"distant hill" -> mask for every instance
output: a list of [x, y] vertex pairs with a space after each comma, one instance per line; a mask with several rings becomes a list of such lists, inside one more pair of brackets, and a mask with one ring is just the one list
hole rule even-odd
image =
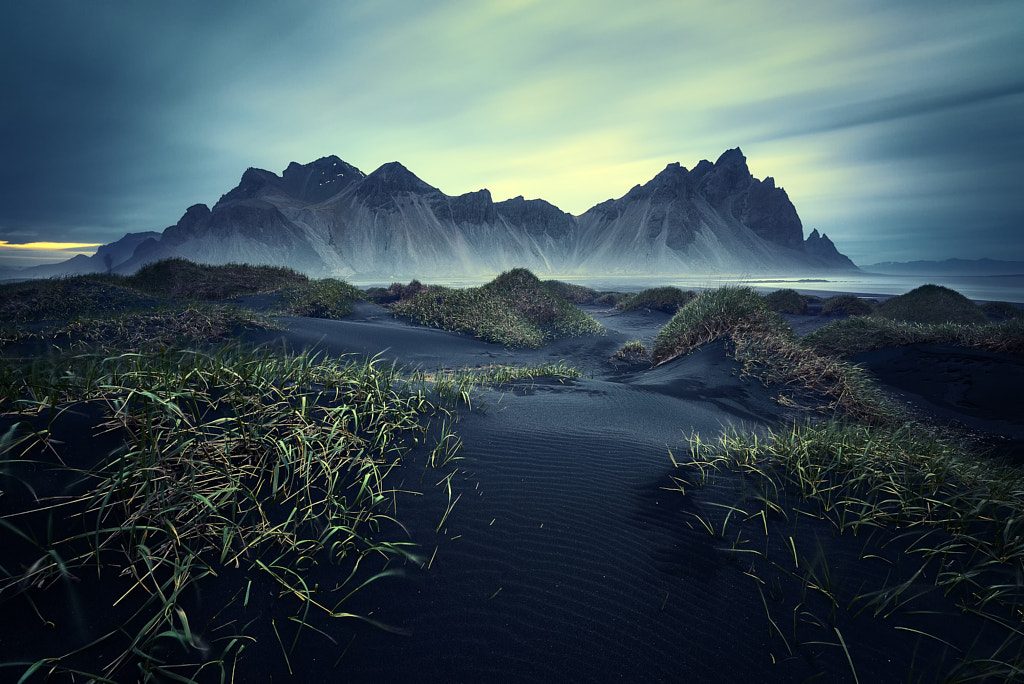
[[248, 168], [237, 187], [225, 194], [212, 209], [200, 203], [189, 208], [179, 222], [158, 234], [133, 234], [103, 248], [86, 263], [80, 259], [49, 267], [48, 274], [67, 269], [131, 273], [147, 263], [175, 256], [210, 265], [237, 262], [287, 266], [314, 276], [329, 275], [383, 280], [484, 275], [524, 266], [539, 274], [822, 273], [857, 268], [828, 238], [814, 229], [806, 239], [795, 207], [770, 176], [762, 181], [752, 177], [740, 149], [727, 150], [714, 164], [704, 159], [692, 171], [673, 163], [647, 183], [574, 217], [542, 199], [494, 202], [486, 189], [450, 197], [393, 161], [367, 175], [333, 155], [302, 165], [292, 162], [281, 176], [260, 169]]
[[933, 275], [937, 276], [954, 275], [986, 276], [1009, 275], [1024, 275], [1024, 262], [1018, 261], [1003, 261], [988, 259], [969, 260], [957, 259], [938, 261], [884, 262], [861, 267], [864, 272], [894, 275]]
[[93, 256], [78, 255], [64, 262], [56, 264], [46, 264], [13, 271], [9, 274], [22, 278], [43, 278], [67, 275], [73, 276], [94, 273], [104, 273], [131, 259], [138, 245], [148, 240], [160, 239], [160, 232], [150, 231], [138, 233], [129, 233], [116, 242], [101, 246]]

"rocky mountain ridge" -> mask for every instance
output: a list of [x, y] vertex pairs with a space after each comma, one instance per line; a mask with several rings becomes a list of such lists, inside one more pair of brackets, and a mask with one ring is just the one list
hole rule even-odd
[[127, 245], [124, 239], [100, 250], [123, 257], [101, 266], [90, 256], [94, 270], [130, 273], [155, 260], [177, 256], [209, 264], [240, 262], [287, 266], [311, 275], [380, 280], [481, 276], [523, 266], [540, 274], [665, 275], [688, 273], [814, 273], [857, 268], [815, 229], [806, 239], [795, 207], [770, 176], [760, 181], [751, 175], [739, 148], [725, 151], [715, 163], [704, 160], [691, 170], [672, 163], [646, 184], [634, 186], [622, 197], [602, 202], [576, 217], [543, 200], [519, 197], [495, 203], [487, 189], [451, 197], [427, 183], [397, 162], [386, 163], [368, 175], [333, 155], [302, 165], [292, 162], [281, 175], [252, 167], [212, 208], [202, 204], [190, 206], [176, 225]]

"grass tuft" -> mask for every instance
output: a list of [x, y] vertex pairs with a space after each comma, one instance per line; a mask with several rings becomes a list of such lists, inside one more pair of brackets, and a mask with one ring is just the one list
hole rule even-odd
[[881, 303], [871, 316], [892, 320], [925, 324], [940, 324], [947, 323], [983, 325], [988, 322], [987, 316], [977, 305], [963, 295], [951, 289], [941, 286], [929, 284], [917, 288], [903, 295], [889, 299]]
[[577, 284], [551, 279], [543, 282], [553, 294], [574, 304], [592, 304], [601, 295], [596, 290]]
[[676, 287], [665, 287], [651, 288], [628, 296], [614, 305], [623, 312], [639, 309], [656, 310], [674, 314], [680, 309], [695, 298], [696, 294], [691, 291], [684, 291]]
[[[685, 494], [720, 477], [730, 477], [737, 499], [709, 506], [693, 528], [721, 539], [731, 559], [743, 558], [742, 573], [769, 590], [762, 593], [769, 623], [791, 651], [815, 644], [840, 646], [850, 667], [857, 655], [856, 644], [843, 639], [840, 627], [856, 623], [858, 630], [884, 630], [895, 643], [906, 643], [907, 634], [952, 647], [921, 660], [912, 652], [903, 660], [911, 671], [933, 671], [928, 681], [1011, 681], [1024, 669], [1024, 639], [1020, 614], [1024, 593], [1024, 473], [963, 452], [957, 444], [937, 439], [915, 425], [872, 427], [850, 423], [799, 424], [760, 436], [732, 432], [710, 443], [692, 436], [689, 460], [671, 456], [677, 468], [670, 489]], [[793, 613], [792, 627], [781, 627], [769, 609], [770, 603], [776, 615]], [[836, 553], [840, 538], [859, 553]], [[922, 676], [908, 672], [896, 677], [917, 681]], [[966, 629], [949, 629], [959, 621], [972, 625]], [[820, 641], [834, 633], [840, 642]]]
[[[288, 663], [301, 633], [322, 632], [329, 622], [352, 615], [342, 606], [362, 585], [394, 572], [385, 568], [390, 559], [412, 557], [406, 543], [385, 535], [395, 495], [386, 478], [426, 431], [422, 418], [436, 409], [420, 389], [384, 364], [225, 347], [208, 353], [193, 351], [63, 356], [24, 365], [0, 365], [0, 472], [5, 493], [2, 522], [5, 554], [0, 570], [0, 603], [8, 619], [24, 620], [26, 635], [52, 630], [56, 637], [17, 644], [26, 674], [38, 667], [67, 676], [125, 681], [145, 672], [148, 679], [187, 681], [204, 670], [226, 681], [240, 652], [234, 644], [258, 642], [265, 650], [268, 618]], [[57, 434], [77, 429], [76, 443], [90, 438], [108, 446], [85, 459]], [[450, 460], [459, 442], [447, 428], [436, 450]], [[245, 591], [224, 592], [221, 578], [236, 578]], [[99, 606], [85, 617], [66, 601]]]
[[797, 315], [801, 315], [807, 312], [809, 298], [792, 289], [780, 289], [765, 295], [765, 299], [768, 306], [771, 310], [781, 313]]
[[147, 294], [158, 297], [210, 301], [217, 301], [248, 294], [267, 292], [303, 284], [309, 281], [307, 277], [291, 269], [281, 267], [232, 264], [217, 266], [197, 264], [181, 258], [172, 258], [146, 265], [133, 276], [125, 277], [105, 276], [122, 282]]
[[625, 343], [615, 352], [614, 358], [625, 361], [633, 362], [637, 362], [649, 360], [651, 356], [651, 352], [643, 342], [639, 340], [632, 340]]
[[820, 314], [823, 315], [838, 313], [846, 314], [848, 316], [865, 316], [871, 314], [875, 308], [874, 302], [847, 294], [831, 296], [823, 301]]
[[599, 334], [605, 331], [594, 319], [551, 291], [549, 287], [526, 269], [515, 269], [480, 287], [460, 289], [443, 287], [434, 287], [393, 304], [392, 309], [395, 314], [406, 317], [420, 324], [472, 335], [481, 339], [513, 347], [536, 348], [553, 339]]
[[654, 363], [663, 363], [719, 338], [726, 338], [731, 345], [730, 354], [743, 365], [743, 373], [780, 388], [782, 403], [808, 408], [831, 415], [837, 412], [867, 422], [888, 422], [899, 418], [899, 412], [862, 369], [833, 356], [819, 353], [812, 347], [800, 343], [780, 315], [769, 309], [764, 299], [750, 288], [725, 287], [703, 292], [669, 321], [656, 337], [651, 357]]
[[728, 286], [703, 292], [687, 304], [664, 326], [655, 339], [652, 352], [652, 360], [656, 363], [662, 363], [687, 353], [726, 334], [733, 335], [746, 333], [761, 335], [793, 335], [783, 318], [769, 309], [764, 299], [749, 287], [734, 287]]
[[363, 293], [357, 288], [344, 281], [331, 278], [325, 278], [310, 281], [285, 288], [281, 294], [280, 313], [306, 317], [332, 319], [341, 318], [351, 313], [353, 303], [364, 299]]
[[801, 345], [818, 353], [846, 357], [877, 349], [914, 344], [949, 344], [997, 352], [1024, 355], [1024, 319], [1011, 319], [998, 323], [983, 325], [971, 325], [951, 323], [935, 324], [923, 324], [859, 316], [830, 323], [810, 333], [800, 340]]

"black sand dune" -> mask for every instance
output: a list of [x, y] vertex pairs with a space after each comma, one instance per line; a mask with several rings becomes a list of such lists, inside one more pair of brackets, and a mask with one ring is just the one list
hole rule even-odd
[[[626, 339], [649, 342], [669, 317], [665, 314], [586, 308], [610, 330], [607, 336], [561, 341], [539, 350], [515, 350], [397, 321], [373, 305], [361, 305], [352, 318], [340, 321], [289, 319], [284, 341], [297, 348], [313, 345], [330, 353], [382, 354], [383, 359], [426, 369], [567, 359], [592, 376], [569, 384], [545, 380], [481, 394], [486, 409], [463, 414], [456, 428], [465, 447], [451, 486], [456, 505], [439, 531], [435, 529], [448, 502], [434, 472], [407, 468], [400, 487], [420, 494], [399, 499], [398, 516], [423, 555], [422, 564], [406, 563], [401, 577], [382, 580], [357, 593], [348, 608], [390, 625], [397, 633], [366, 625], [348, 624], [337, 645], [324, 641], [307, 647], [326, 650], [303, 676], [308, 681], [545, 681], [788, 682], [824, 677], [823, 681], [855, 681], [830, 625], [801, 625], [802, 645], [786, 645], [769, 627], [766, 608], [784, 613], [782, 600], [796, 601], [797, 582], [778, 579], [779, 605], [772, 604], [721, 538], [709, 535], [688, 512], [722, 521], [725, 506], [736, 503], [739, 484], [725, 475], [718, 485], [684, 495], [670, 491], [671, 451], [684, 458], [690, 433], [712, 438], [731, 426], [757, 431], [787, 418], [769, 388], [739, 375], [720, 342], [654, 369], [610, 363], [609, 358]], [[946, 654], [941, 645], [914, 632], [914, 618], [905, 615], [906, 631], [878, 633], [870, 613], [844, 617], [837, 626], [856, 647], [851, 655], [860, 682], [903, 681], [909, 671], [927, 681], [940, 680]], [[871, 537], [837, 536], [829, 526], [805, 523], [790, 532], [809, 573], [816, 564], [832, 566], [840, 584], [854, 589], [865, 584], [863, 564], [855, 562], [872, 543]], [[878, 573], [899, 572], [897, 550], [876, 548]], [[981, 622], [957, 618], [947, 629], [984, 631]], [[828, 612], [808, 596], [807, 611]], [[936, 598], [936, 614], [949, 608]]]
[[[723, 471], [705, 486], [675, 492], [673, 456], [685, 463], [690, 434], [709, 440], [732, 428], [760, 433], [796, 416], [777, 402], [774, 390], [741, 375], [720, 341], [656, 368], [610, 359], [623, 342], [639, 339], [649, 346], [669, 314], [583, 307], [609, 330], [605, 336], [561, 340], [538, 350], [517, 350], [396, 320], [380, 306], [361, 303], [346, 320], [283, 318], [288, 331], [249, 333], [246, 341], [370, 357], [425, 370], [566, 360], [588, 376], [565, 384], [548, 378], [479, 392], [453, 425], [464, 447], [453, 467], [426, 470], [416, 454], [390, 475], [398, 491], [394, 525], [381, 536], [412, 543], [417, 558], [391, 564], [398, 573], [364, 586], [343, 607], [378, 624], [345, 617], [317, 624], [330, 633], [306, 632], [291, 657], [292, 675], [265, 620], [252, 628], [259, 645], [240, 658], [235, 681], [370, 682], [801, 682], [940, 682], [958, 655], [955, 645], [994, 639], [991, 624], [956, 609], [957, 594], [946, 596], [903, 553], [914, 538], [838, 533], [829, 521], [806, 516], [744, 520], [732, 514], [747, 494], [743, 478]], [[1019, 445], [1024, 439], [1020, 398], [1024, 365], [1017, 357], [920, 345], [869, 353], [856, 359], [919, 408]], [[881, 577], [915, 595], [914, 612], [896, 610], [882, 618], [845, 602], [837, 614], [821, 594], [806, 590], [813, 579], [840, 598], [861, 594]], [[785, 560], [779, 567], [754, 567], [751, 557], [734, 551], [751, 539], [762, 539], [759, 557]], [[234, 592], [243, 580], [225, 570], [220, 586]], [[316, 568], [317, 582], [335, 582], [336, 567]], [[274, 587], [264, 597], [273, 605]], [[189, 597], [200, 607], [204, 596]]]

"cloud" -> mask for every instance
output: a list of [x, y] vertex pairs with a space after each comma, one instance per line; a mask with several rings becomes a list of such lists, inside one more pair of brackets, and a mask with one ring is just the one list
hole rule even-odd
[[0, 250], [13, 249], [40, 250], [79, 250], [85, 248], [101, 246], [104, 243], [79, 243], [57, 242], [46, 242], [10, 243], [4, 240], [0, 240]]
[[[1024, 52], [1024, 5], [1016, 0], [838, 3], [726, 1], [582, 0], [548, 3], [532, 0], [346, 3], [295, 2], [147, 3], [46, 0], [13, 6], [0, 45], [0, 76], [6, 97], [0, 116], [1, 240], [108, 241], [131, 231], [163, 229], [195, 202], [211, 203], [234, 186], [248, 165], [276, 171], [332, 153], [367, 171], [395, 159], [450, 195], [486, 187], [499, 199], [520, 194], [544, 198], [575, 214], [649, 179], [672, 160], [690, 166], [740, 145], [757, 177], [772, 176], [788, 190], [805, 223], [866, 254], [909, 250], [923, 226], [932, 226], [931, 246], [959, 245], [962, 222], [978, 215], [984, 240], [998, 240], [1019, 218], [1014, 180], [1024, 174]], [[992, 247], [978, 243], [977, 256]]]

